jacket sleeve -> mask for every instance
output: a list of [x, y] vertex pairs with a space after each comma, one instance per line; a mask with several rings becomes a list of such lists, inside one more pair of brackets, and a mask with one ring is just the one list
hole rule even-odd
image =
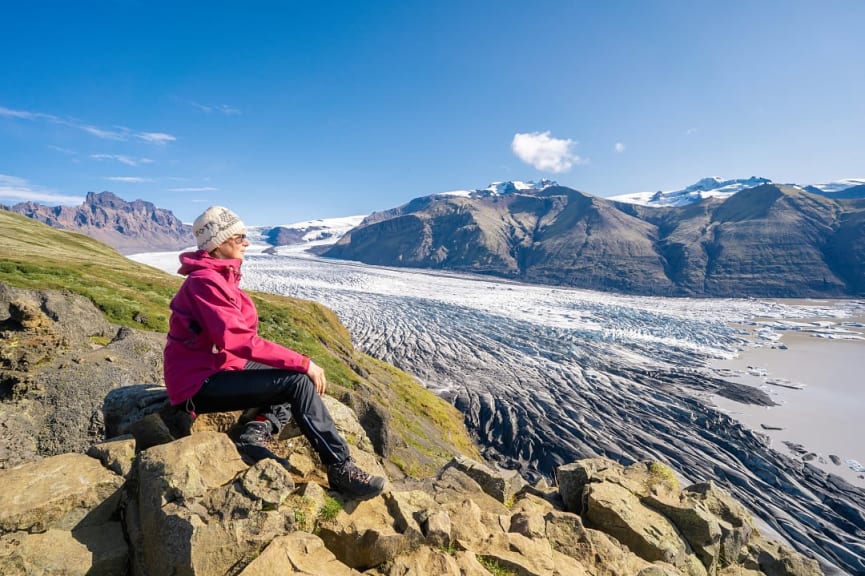
[[216, 350], [225, 352], [246, 360], [258, 362], [272, 367], [297, 371], [307, 373], [310, 361], [308, 357], [276, 343], [260, 337], [257, 333], [257, 326], [248, 322], [244, 316], [237, 297], [214, 279], [202, 274], [197, 278], [190, 295], [193, 305], [197, 309], [203, 332], [211, 339]]

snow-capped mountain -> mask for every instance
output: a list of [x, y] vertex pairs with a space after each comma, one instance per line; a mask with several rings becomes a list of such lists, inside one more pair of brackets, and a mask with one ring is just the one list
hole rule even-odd
[[670, 191], [640, 192], [610, 197], [607, 199], [627, 203], [658, 207], [665, 206], [681, 206], [693, 203], [711, 197], [728, 197], [742, 190], [765, 184], [773, 183], [768, 178], [754, 177], [743, 179], [725, 179], [718, 177], [707, 177], [683, 189]]
[[335, 243], [346, 233], [360, 223], [365, 217], [361, 215], [335, 218], [310, 220], [290, 224], [271, 226], [253, 226], [246, 228], [252, 244], [264, 244], [278, 247], [280, 246], [299, 245], [304, 247], [304, 249], [316, 246], [323, 246]]
[[468, 190], [457, 190], [440, 193], [434, 196], [454, 196], [473, 197], [500, 196], [513, 193], [520, 191], [535, 190], [542, 190], [548, 187], [557, 186], [557, 182], [547, 179], [543, 179], [539, 181], [509, 181], [493, 182], [487, 187], [482, 189]]
[[[742, 179], [726, 179], [718, 177], [703, 178], [694, 184], [680, 190], [632, 193], [609, 197], [609, 200], [654, 207], [673, 207], [687, 205], [708, 198], [714, 197], [725, 198], [743, 190], [766, 184], [773, 184], [769, 178], [753, 177]], [[865, 197], [865, 179], [857, 178], [851, 178], [820, 184], [814, 184], [805, 186], [791, 183], [786, 185], [798, 187], [813, 193], [836, 199], [860, 197]]]
[[828, 195], [844, 191], [852, 187], [865, 185], [865, 178], [852, 178], [820, 184], [813, 184], [805, 188], [808, 189], [817, 189]]

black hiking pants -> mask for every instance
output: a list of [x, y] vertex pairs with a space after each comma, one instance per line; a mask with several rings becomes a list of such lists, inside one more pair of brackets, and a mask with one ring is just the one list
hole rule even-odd
[[331, 417], [309, 377], [303, 373], [273, 368], [257, 363], [249, 362], [244, 370], [228, 370], [219, 372], [206, 379], [202, 387], [191, 400], [191, 408], [200, 413], [207, 413], [244, 410], [289, 403], [292, 416], [325, 465], [329, 466], [345, 461], [349, 456], [349, 450], [345, 441], [339, 434]]

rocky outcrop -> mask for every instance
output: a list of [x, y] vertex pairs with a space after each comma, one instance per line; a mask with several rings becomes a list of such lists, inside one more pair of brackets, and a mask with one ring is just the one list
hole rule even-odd
[[106, 244], [125, 254], [183, 249], [194, 244], [191, 227], [175, 217], [171, 211], [155, 207], [152, 203], [141, 200], [128, 202], [109, 192], [88, 192], [84, 203], [78, 207], [62, 206], [48, 206], [32, 202], [27, 202], [4, 208], [60, 229], [80, 232]]
[[42, 456], [84, 451], [93, 444], [105, 438], [102, 405], [107, 393], [121, 384], [161, 381], [161, 352], [165, 335], [135, 331], [111, 325], [87, 298], [55, 291], [19, 290], [0, 283], [0, 423], [0, 468], [10, 467]]
[[[816, 562], [760, 537], [741, 506], [710, 484], [679, 489], [671, 472], [656, 463], [641, 463], [625, 468], [602, 458], [565, 465], [559, 472], [560, 488], [524, 485], [511, 495], [500, 487], [514, 486], [513, 475], [464, 458], [454, 460], [429, 479], [392, 481], [383, 495], [364, 502], [349, 501], [328, 490], [320, 462], [304, 469], [270, 459], [246, 466], [226, 433], [197, 429], [197, 422], [191, 434], [139, 451], [130, 437], [93, 447], [98, 459], [76, 454], [59, 455], [0, 472], [0, 570], [3, 574], [220, 575], [299, 574], [392, 576], [409, 574], [464, 575], [506, 574], [619, 576], [760, 574], [798, 576], [823, 574]], [[278, 442], [290, 448], [294, 462], [313, 458], [306, 440], [296, 438]], [[354, 456], [377, 473], [375, 455], [359, 448], [369, 441], [355, 437], [351, 447]], [[125, 472], [111, 465], [121, 443], [135, 456]], [[343, 411], [340, 426], [359, 428], [356, 418]]]
[[507, 195], [466, 197], [442, 195], [416, 199], [401, 207], [369, 216], [362, 224], [347, 234], [323, 255], [381, 265], [431, 268], [490, 274], [524, 281], [637, 294], [740, 297], [749, 296], [793, 297], [858, 295], [865, 291], [865, 249], [862, 201], [826, 198], [792, 186], [765, 184], [736, 193], [725, 199], [710, 199], [678, 208], [650, 208], [611, 201], [559, 186], [515, 192]]

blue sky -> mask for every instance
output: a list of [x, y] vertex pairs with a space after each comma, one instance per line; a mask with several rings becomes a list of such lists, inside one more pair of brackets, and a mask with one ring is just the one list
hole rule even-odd
[[189, 222], [210, 204], [228, 205], [252, 225], [289, 223], [307, 219], [357, 215], [398, 206], [415, 197], [458, 189], [481, 188], [496, 180], [547, 178], [597, 196], [682, 188], [705, 176], [739, 177], [762, 176], [781, 182], [808, 184], [865, 176], [865, 7], [862, 0], [784, 1], [463, 1], [264, 2], [98, 1], [82, 2], [6, 2], [0, 9], [0, 204], [33, 199], [43, 203], [79, 204], [87, 192], [109, 190], [128, 200], [145, 199]]

